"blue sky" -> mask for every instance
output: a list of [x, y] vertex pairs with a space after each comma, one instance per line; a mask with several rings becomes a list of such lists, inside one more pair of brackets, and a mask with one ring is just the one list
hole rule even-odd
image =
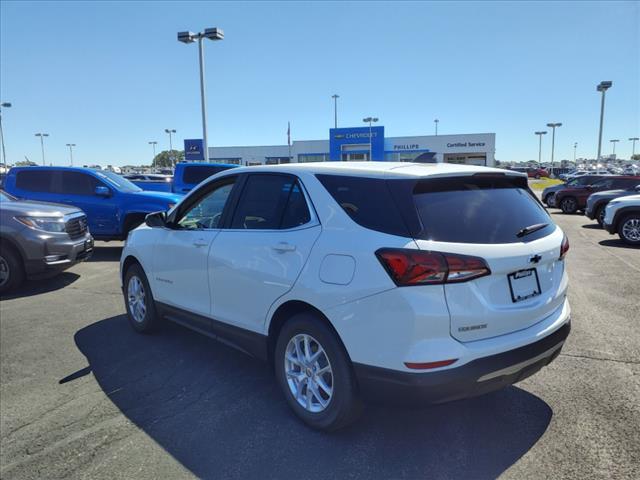
[[[2, 112], [9, 163], [28, 158], [40, 162], [40, 147], [34, 132], [47, 131], [47, 163], [68, 164], [67, 143], [76, 143], [75, 163], [138, 164], [151, 162], [150, 139], [168, 149], [167, 128], [176, 128], [179, 146], [184, 138], [198, 138], [201, 130], [196, 46], [176, 42], [176, 31], [218, 26], [225, 30], [225, 41], [206, 44], [206, 59], [210, 145], [247, 145], [286, 144], [287, 121], [291, 121], [293, 140], [326, 138], [333, 121], [332, 93], [339, 93], [339, 126], [360, 126], [365, 115], [379, 116], [387, 136], [432, 134], [434, 117], [440, 120], [439, 133], [496, 132], [496, 159], [518, 161], [537, 158], [537, 139], [533, 133], [549, 122], [563, 122], [556, 135], [556, 159], [573, 157], [573, 143], [578, 141], [578, 157], [596, 156], [599, 98], [594, 86], [603, 79], [615, 82], [607, 97], [603, 153], [611, 153], [610, 138], [621, 138], [616, 150], [622, 158], [631, 155], [629, 137], [640, 136], [640, 11], [639, 2], [350, 2], [266, 2], [244, 3], [166, 2], [1, 2], [0, 96], [14, 105]], [[542, 157], [550, 156], [550, 137], [546, 135]]]

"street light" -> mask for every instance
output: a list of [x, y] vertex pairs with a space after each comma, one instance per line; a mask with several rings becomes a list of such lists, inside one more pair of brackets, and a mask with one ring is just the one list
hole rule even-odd
[[562, 123], [547, 123], [548, 127], [552, 128], [552, 140], [551, 161], [551, 174], [553, 177], [554, 161], [554, 153], [555, 135], [555, 131], [556, 127], [558, 127], [562, 126]]
[[601, 101], [600, 123], [599, 128], [598, 146], [597, 157], [597, 162], [601, 156], [601, 147], [603, 128], [604, 109], [605, 103], [605, 96], [606, 90], [612, 86], [612, 81], [601, 81], [597, 86], [597, 91], [602, 92]]
[[617, 143], [621, 140], [617, 139], [611, 139], [610, 141], [613, 145], [613, 154], [615, 157], [615, 153], [616, 143]]
[[73, 155], [72, 148], [76, 146], [76, 144], [70, 143], [69, 143], [65, 145], [69, 147], [70, 157], [70, 166], [73, 166]]
[[40, 137], [41, 148], [42, 154], [42, 163], [44, 167], [45, 165], [45, 158], [44, 141], [44, 137], [48, 137], [50, 135], [46, 133], [36, 133], [35, 135], [36, 137]]
[[176, 133], [176, 129], [165, 129], [165, 134], [166, 132], [169, 136], [169, 142], [170, 146], [169, 153], [169, 159], [171, 160], [172, 166], [175, 158], [173, 155], [172, 138], [172, 134]]
[[379, 119], [376, 117], [367, 117], [363, 119], [363, 122], [367, 123], [368, 121], [369, 125], [369, 138], [370, 150], [369, 161], [372, 161], [372, 123], [376, 123]]
[[224, 33], [222, 29], [216, 28], [206, 28], [204, 32], [196, 33], [195, 34], [189, 31], [185, 32], [178, 32], [177, 37], [178, 41], [187, 44], [198, 41], [200, 76], [201, 104], [203, 136], [203, 149], [206, 156], [204, 160], [208, 161], [209, 157], [208, 150], [207, 125], [206, 100], [205, 81], [204, 48], [202, 40], [205, 38], [215, 41], [224, 39]]
[[438, 119], [434, 119], [435, 129], [435, 134], [437, 137], [438, 133], [438, 125], [439, 121]]
[[576, 151], [578, 143], [576, 141], [573, 146], [574, 150], [573, 161], [575, 167], [576, 161]]
[[536, 131], [535, 134], [539, 136], [539, 157], [538, 166], [540, 169], [541, 165], [541, 149], [542, 135], [548, 134], [547, 133], [547, 131]]
[[640, 138], [636, 137], [634, 137], [627, 139], [630, 141], [632, 141], [632, 160], [634, 155], [635, 157], [635, 142], [639, 140], [640, 140]]
[[339, 97], [339, 95], [335, 94], [331, 96], [334, 100], [334, 128], [338, 129], [337, 128], [337, 100]]
[[153, 154], [152, 165], [153, 167], [153, 161], [155, 160], [156, 154], [156, 146], [158, 142], [156, 141], [149, 141], [148, 144], [152, 145], [153, 150]]
[[[0, 114], [0, 138], [1, 146], [2, 150], [3, 164], [6, 170], [7, 163], [6, 162], [6, 154], [4, 140], [4, 136], [2, 126], [2, 120], [1, 113]], [[1, 112], [1, 108], [9, 108], [13, 105], [9, 102], [4, 102], [0, 104], [0, 112]]]

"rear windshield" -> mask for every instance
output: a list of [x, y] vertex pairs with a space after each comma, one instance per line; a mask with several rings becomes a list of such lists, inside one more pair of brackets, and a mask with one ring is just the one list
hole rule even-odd
[[[423, 239], [447, 242], [485, 244], [525, 242], [541, 238], [551, 233], [555, 227], [549, 215], [539, 202], [535, 200], [529, 191], [508, 178], [459, 177], [446, 179], [422, 180], [417, 183], [413, 191], [413, 200], [422, 228], [417, 237]], [[518, 233], [524, 228], [540, 224], [547, 224], [546, 227], [519, 238]]]
[[215, 166], [188, 166], [184, 168], [183, 178], [183, 182], [187, 184], [198, 184], [207, 178], [231, 167], [223, 166]]

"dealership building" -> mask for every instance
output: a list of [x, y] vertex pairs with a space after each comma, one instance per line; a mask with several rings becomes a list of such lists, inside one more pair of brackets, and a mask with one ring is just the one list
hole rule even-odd
[[329, 130], [329, 138], [322, 140], [308, 140], [294, 141], [289, 145], [209, 147], [209, 161], [214, 162], [245, 165], [274, 164], [296, 162], [347, 161], [368, 161], [445, 162], [489, 166], [494, 166], [495, 134], [491, 133], [419, 136], [385, 137], [383, 125], [374, 127], [334, 128]]

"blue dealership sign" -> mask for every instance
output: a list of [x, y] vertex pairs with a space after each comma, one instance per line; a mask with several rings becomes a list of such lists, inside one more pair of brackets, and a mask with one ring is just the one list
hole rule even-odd
[[184, 144], [185, 160], [190, 161], [205, 160], [204, 153], [203, 139], [185, 139]]
[[[357, 145], [362, 144], [362, 151], [368, 153], [371, 134], [371, 152], [372, 156], [371, 160], [380, 161], [384, 161], [384, 126], [370, 127], [366, 127], [342, 128], [334, 128], [330, 129], [330, 160], [335, 161], [340, 161], [343, 153], [351, 152], [352, 153], [358, 152]], [[345, 149], [346, 145], [350, 149]]]

